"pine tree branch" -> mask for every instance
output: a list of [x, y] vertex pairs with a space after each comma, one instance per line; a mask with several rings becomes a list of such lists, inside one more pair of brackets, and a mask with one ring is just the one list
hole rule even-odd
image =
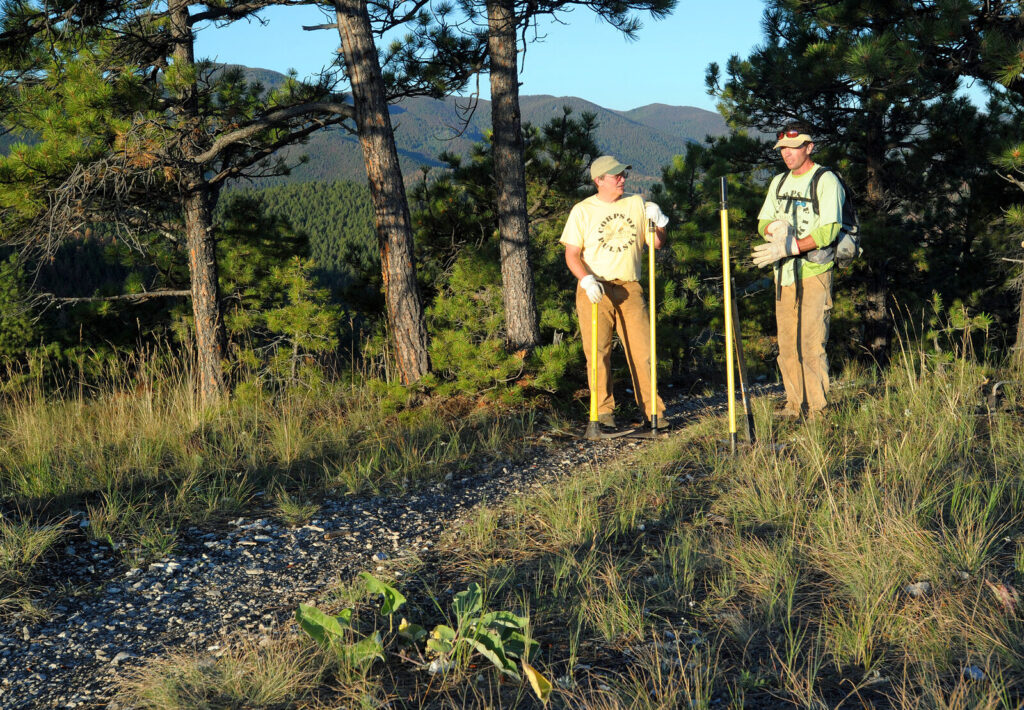
[[289, 6], [303, 6], [313, 4], [310, 0], [263, 0], [256, 2], [250, 2], [221, 7], [213, 7], [209, 6], [203, 11], [190, 15], [189, 23], [193, 25], [200, 22], [225, 20], [244, 19], [255, 13], [268, 7]]
[[353, 105], [337, 102], [311, 102], [272, 111], [248, 125], [220, 136], [209, 149], [195, 156], [193, 160], [200, 165], [210, 162], [229, 147], [244, 141], [263, 130], [286, 123], [290, 120], [312, 113], [333, 114], [336, 121], [355, 118], [355, 111]]
[[160, 290], [110, 296], [76, 297], [61, 297], [51, 293], [40, 293], [35, 295], [34, 300], [43, 301], [60, 305], [70, 305], [82, 303], [125, 301], [133, 303], [159, 298], [172, 297], [191, 297], [191, 290], [182, 289], [180, 290]]
[[1000, 175], [1001, 178], [1014, 185], [1023, 191], [1024, 191], [1024, 182], [1020, 179], [1015, 177], [1011, 174], [1007, 174], [1003, 175]]
[[274, 143], [266, 146], [257, 152], [248, 157], [244, 164], [236, 164], [222, 170], [215, 175], [207, 179], [208, 184], [217, 185], [229, 178], [243, 176], [245, 170], [269, 157], [282, 148], [299, 142], [313, 133], [331, 125], [336, 125], [345, 119], [340, 116], [327, 121], [315, 121], [300, 130], [289, 133]]

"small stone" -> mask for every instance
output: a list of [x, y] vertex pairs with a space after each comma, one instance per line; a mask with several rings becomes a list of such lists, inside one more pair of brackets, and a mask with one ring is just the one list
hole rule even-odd
[[427, 672], [433, 675], [446, 672], [453, 667], [453, 662], [449, 661], [441, 661], [439, 658], [431, 661], [427, 668]]
[[969, 665], [964, 668], [963, 676], [969, 680], [978, 681], [984, 680], [985, 674], [983, 670], [973, 665]]
[[922, 581], [909, 584], [904, 587], [904, 591], [910, 596], [914, 598], [919, 598], [929, 594], [931, 591], [931, 584], [927, 581]]

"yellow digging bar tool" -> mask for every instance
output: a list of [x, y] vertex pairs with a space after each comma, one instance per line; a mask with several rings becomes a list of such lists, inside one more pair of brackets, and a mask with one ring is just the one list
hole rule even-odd
[[726, 351], [725, 356], [727, 367], [727, 391], [730, 449], [732, 454], [736, 453], [737, 432], [734, 390], [733, 319], [728, 222], [726, 177], [721, 177], [721, 208], [720, 212], [722, 237], [723, 286], [724, 300], [725, 329]]
[[750, 386], [745, 363], [736, 299], [732, 297], [732, 322], [737, 368], [739, 379], [740, 394], [745, 417], [745, 424], [744, 431], [746, 443], [752, 445], [756, 443], [755, 427], [750, 395]]
[[648, 232], [650, 239], [648, 246], [649, 289], [650, 367], [650, 408], [649, 413], [650, 431], [634, 433], [633, 438], [657, 438], [659, 433], [658, 426], [657, 401], [657, 366], [656, 343], [656, 304], [655, 281], [655, 253], [654, 242], [657, 232], [657, 228], [653, 220], [648, 220]]
[[653, 220], [648, 220], [648, 231], [651, 236], [651, 241], [648, 247], [650, 295], [649, 313], [650, 317], [650, 410], [649, 415], [651, 430], [651, 435], [657, 434], [658, 428], [657, 399], [657, 366], [656, 343], [656, 325], [655, 262], [655, 254], [654, 241], [656, 237], [656, 226]]
[[585, 438], [591, 440], [603, 438], [598, 421], [598, 397], [597, 393], [598, 371], [597, 353], [598, 335], [598, 304], [592, 302], [591, 315], [591, 332], [590, 355], [591, 372], [590, 383], [590, 416]]

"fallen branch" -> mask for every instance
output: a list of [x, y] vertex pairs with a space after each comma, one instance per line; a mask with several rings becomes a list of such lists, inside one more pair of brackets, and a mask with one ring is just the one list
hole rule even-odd
[[37, 299], [59, 304], [61, 305], [93, 302], [116, 301], [141, 302], [155, 298], [172, 297], [191, 297], [191, 291], [187, 289], [180, 290], [167, 290], [147, 291], [138, 293], [109, 296], [77, 297], [61, 297], [51, 293], [41, 293], [36, 296]]

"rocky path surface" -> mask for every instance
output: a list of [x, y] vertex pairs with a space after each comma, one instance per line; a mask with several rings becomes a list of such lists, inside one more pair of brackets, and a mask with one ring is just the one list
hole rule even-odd
[[[0, 619], [0, 709], [107, 708], [116, 678], [147, 658], [175, 648], [195, 648], [215, 653], [226, 634], [242, 629], [254, 632], [271, 629], [291, 618], [298, 603], [311, 601], [339, 579], [347, 579], [389, 557], [428, 553], [446, 529], [457, 525], [477, 504], [492, 504], [539, 487], [585, 463], [605, 463], [648, 443], [642, 440], [623, 438], [597, 442], [566, 440], [529, 448], [517, 462], [499, 461], [482, 462], [478, 469], [400, 496], [348, 497], [326, 501], [307, 525], [293, 529], [269, 517], [240, 517], [221, 529], [190, 528], [182, 532], [175, 553], [144, 568], [126, 569], [107, 545], [80, 540], [69, 546], [51, 571], [51, 586], [41, 603], [51, 611], [45, 620]], [[667, 417], [676, 428], [707, 407], [721, 407], [720, 402], [687, 399], [670, 403]]]

